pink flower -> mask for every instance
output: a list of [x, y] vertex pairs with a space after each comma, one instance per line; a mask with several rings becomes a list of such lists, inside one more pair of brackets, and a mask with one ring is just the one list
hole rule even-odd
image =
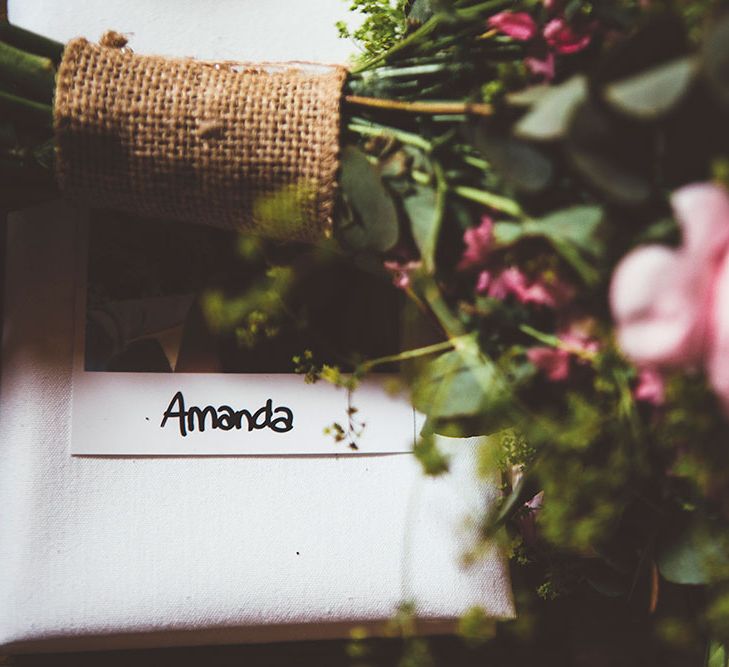
[[525, 304], [529, 303], [556, 308], [565, 304], [572, 296], [572, 289], [556, 279], [548, 283], [542, 278], [530, 281], [522, 271], [515, 267], [509, 267], [503, 271], [493, 280], [490, 275], [484, 286], [485, 276], [480, 275], [476, 290], [482, 292], [488, 287], [488, 296], [497, 299], [502, 300], [512, 295], [519, 301]]
[[384, 261], [384, 268], [393, 274], [393, 284], [400, 289], [407, 289], [411, 283], [411, 278], [410, 274], [415, 270], [421, 267], [422, 262], [418, 261], [409, 261], [405, 263], [394, 261]]
[[721, 187], [711, 184], [696, 184], [681, 188], [671, 197], [674, 211], [683, 232], [683, 245], [675, 250], [660, 245], [651, 245], [636, 249], [627, 255], [616, 268], [611, 284], [610, 301], [617, 328], [618, 341], [624, 353], [640, 366], [694, 368], [703, 366], [714, 389], [729, 413], [729, 196]]
[[549, 21], [546, 25], [543, 32], [544, 37], [548, 45], [558, 54], [572, 54], [580, 51], [586, 48], [590, 43], [592, 35], [592, 26], [587, 27], [586, 29], [578, 30], [569, 25], [564, 18], [556, 18]]
[[485, 270], [479, 273], [475, 289], [476, 293], [481, 294], [487, 293], [489, 287], [492, 281], [492, 275], [490, 271]]
[[527, 41], [533, 39], [537, 33], [537, 26], [533, 18], [527, 12], [516, 12], [504, 11], [494, 15], [489, 18], [488, 23], [489, 27], [493, 28], [506, 35], [520, 41]]
[[457, 267], [458, 270], [466, 270], [483, 265], [489, 255], [493, 241], [493, 222], [491, 218], [484, 215], [479, 226], [474, 228], [470, 228], [465, 231], [463, 236], [463, 240], [466, 247], [461, 259]]
[[561, 348], [544, 347], [530, 348], [527, 352], [527, 357], [531, 363], [544, 373], [550, 381], [561, 381], [566, 380], [569, 374], [570, 360], [569, 352]]
[[547, 81], [551, 81], [555, 75], [555, 61], [554, 54], [550, 52], [545, 56], [544, 61], [534, 57], [529, 57], [525, 58], [524, 63], [529, 71], [534, 75], [543, 77]]
[[636, 400], [650, 403], [656, 406], [662, 405], [665, 401], [665, 385], [662, 375], [654, 369], [650, 368], [645, 368], [639, 371], [638, 382], [634, 390], [634, 395]]
[[561, 345], [557, 347], [540, 346], [531, 348], [527, 351], [527, 358], [552, 381], [562, 381], [568, 379], [571, 359], [574, 355], [584, 362], [589, 357], [597, 353], [599, 346], [597, 342], [588, 338], [581, 334], [570, 332], [565, 332], [559, 336]]

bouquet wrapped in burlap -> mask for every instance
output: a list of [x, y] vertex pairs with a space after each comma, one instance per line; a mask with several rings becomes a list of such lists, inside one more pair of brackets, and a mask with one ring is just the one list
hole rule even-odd
[[[0, 117], [6, 120], [0, 142], [4, 159], [0, 167], [9, 176], [0, 187], [7, 209], [59, 192], [82, 205], [126, 211], [140, 216], [205, 224], [281, 240], [312, 242], [332, 235], [339, 217], [345, 246], [382, 251], [395, 246], [401, 225], [390, 195], [382, 192], [377, 155], [370, 154], [371, 169], [363, 168], [362, 144], [408, 136], [424, 117], [438, 119], [440, 125], [427, 130], [426, 136], [464, 118], [491, 114], [489, 105], [462, 99], [467, 89], [483, 84], [493, 75], [495, 64], [513, 51], [512, 45], [492, 40], [475, 40], [484, 23], [504, 2], [468, 3], [447, 22], [437, 15], [424, 22], [411, 19], [408, 35], [386, 52], [351, 70], [342, 66], [300, 62], [280, 63], [213, 62], [135, 54], [122, 34], [109, 30], [96, 45], [81, 37], [62, 45], [6, 23], [0, 24]], [[460, 24], [473, 47], [465, 63], [442, 63], [443, 40], [453, 45], [452, 29]], [[338, 184], [354, 190], [338, 208]], [[423, 80], [430, 85], [426, 95], [419, 91]], [[486, 66], [476, 70], [479, 58]]]
[[300, 241], [316, 240], [330, 229], [339, 149], [339, 107], [346, 69], [303, 64], [269, 64], [210, 63], [186, 59], [171, 59], [133, 54], [120, 34], [109, 32], [97, 46], [79, 37], [66, 45], [58, 70], [54, 108], [55, 174], [62, 194], [91, 206], [109, 207], [148, 217], [178, 220], [244, 231], [254, 229], [265, 235]]

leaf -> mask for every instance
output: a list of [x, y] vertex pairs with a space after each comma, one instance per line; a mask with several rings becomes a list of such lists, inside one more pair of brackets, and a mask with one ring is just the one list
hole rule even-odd
[[541, 101], [544, 97], [548, 95], [553, 86], [546, 84], [537, 84], [521, 90], [508, 93], [505, 98], [508, 104], [519, 107], [530, 107]]
[[450, 419], [476, 416], [492, 410], [498, 410], [508, 399], [508, 390], [501, 381], [496, 366], [476, 350], [467, 347], [445, 353], [429, 363], [413, 384], [412, 402], [415, 409], [433, 419]]
[[617, 41], [612, 48], [608, 49], [600, 60], [591, 81], [601, 87], [613, 82], [624, 80], [639, 72], [644, 72], [685, 55], [691, 50], [687, 42], [685, 22], [675, 13], [666, 12], [662, 15], [656, 15], [642, 25], [625, 39]]
[[617, 110], [640, 119], [652, 120], [665, 115], [684, 99], [694, 79], [698, 64], [694, 57], [682, 57], [660, 65], [625, 79], [608, 84], [604, 90], [605, 99]]
[[689, 523], [679, 529], [659, 548], [657, 556], [657, 563], [660, 573], [667, 581], [678, 584], [691, 585], [700, 585], [708, 583], [708, 578], [706, 568], [706, 534], [695, 525]]
[[429, 476], [438, 476], [449, 471], [449, 457], [439, 450], [432, 430], [424, 430], [414, 447], [414, 453], [423, 468], [424, 473]]
[[587, 78], [581, 74], [571, 78], [562, 84], [550, 87], [549, 91], [538, 99], [531, 110], [516, 123], [514, 131], [515, 135], [521, 138], [542, 141], [550, 141], [558, 139], [566, 133], [572, 114], [578, 105], [587, 97], [588, 91]]
[[535, 147], [511, 136], [483, 126], [477, 129], [474, 136], [474, 142], [477, 148], [490, 163], [493, 168], [509, 183], [519, 190], [529, 193], [536, 193], [545, 189], [552, 182], [554, 168], [551, 161], [539, 150]]
[[604, 215], [602, 208], [597, 206], [575, 206], [552, 213], [541, 219], [533, 219], [520, 222], [499, 222], [494, 225], [494, 239], [497, 245], [504, 247], [512, 245], [524, 239], [537, 237], [546, 239], [565, 260], [589, 283], [593, 283], [598, 277], [593, 261], [600, 259], [606, 249], [600, 235]]
[[435, 271], [435, 254], [443, 216], [443, 196], [431, 188], [417, 186], [415, 194], [405, 198], [403, 205], [410, 221], [413, 236], [420, 253], [425, 272], [431, 274]]
[[408, 12], [407, 11], [408, 20], [413, 22], [424, 23], [434, 15], [435, 11], [433, 0], [414, 0]]
[[371, 250], [383, 252], [394, 246], [398, 239], [399, 231], [397, 212], [391, 197], [382, 182], [380, 175], [361, 150], [352, 146], [345, 146], [342, 151], [340, 182], [342, 193], [353, 214], [351, 219], [340, 223], [335, 232], [338, 239], [342, 244], [354, 250]]
[[586, 102], [577, 109], [572, 117], [567, 134], [566, 147], [573, 164], [586, 180], [612, 200], [621, 204], [634, 206], [645, 203], [653, 193], [650, 179], [654, 150], [650, 144], [651, 134], [640, 131], [634, 126], [610, 117], [592, 102]]
[[729, 653], [725, 644], [712, 639], [707, 648], [705, 667], [727, 667], [729, 664]]

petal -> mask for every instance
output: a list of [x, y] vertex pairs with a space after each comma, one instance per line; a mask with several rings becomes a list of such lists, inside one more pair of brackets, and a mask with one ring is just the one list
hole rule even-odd
[[589, 46], [591, 39], [590, 26], [586, 29], [578, 30], [568, 24], [564, 18], [557, 18], [548, 22], [544, 29], [543, 34], [549, 46], [553, 48], [557, 53], [566, 55], [578, 52]]
[[527, 12], [518, 12], [502, 11], [489, 18], [488, 23], [489, 26], [514, 39], [522, 41], [527, 41], [533, 38], [537, 32], [537, 27], [533, 18]]
[[683, 232], [683, 244], [686, 251], [695, 257], [697, 261], [706, 262], [717, 261], [724, 256], [724, 250], [729, 241], [729, 196], [723, 188], [709, 183], [700, 183], [683, 187], [673, 193], [671, 200], [674, 211]]
[[691, 365], [697, 362], [703, 348], [702, 335], [705, 304], [706, 280], [697, 280], [688, 257], [662, 246], [647, 246], [630, 252], [615, 269], [610, 290], [610, 301], [618, 332], [618, 341], [625, 354], [640, 365]]
[[710, 382], [719, 396], [726, 411], [729, 412], [729, 253], [727, 253], [715, 278], [713, 298], [708, 333], [708, 351], [706, 365]]

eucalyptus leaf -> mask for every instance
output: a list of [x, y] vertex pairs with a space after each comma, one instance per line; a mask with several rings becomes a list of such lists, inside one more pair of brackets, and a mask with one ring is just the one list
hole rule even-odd
[[432, 274], [435, 270], [435, 256], [443, 215], [443, 195], [432, 188], [417, 186], [414, 194], [404, 199], [404, 207], [410, 221], [413, 237], [420, 252], [424, 271]]
[[341, 192], [352, 213], [351, 218], [342, 223], [335, 231], [338, 240], [344, 245], [354, 250], [371, 250], [383, 252], [394, 246], [398, 239], [399, 231], [397, 212], [391, 197], [387, 191], [377, 170], [369, 161], [364, 152], [352, 146], [345, 146], [342, 151], [340, 181]]
[[414, 0], [407, 14], [409, 20], [414, 22], [423, 23], [432, 17], [435, 13], [435, 9], [433, 0]]
[[521, 138], [542, 141], [552, 141], [560, 138], [566, 133], [572, 113], [579, 104], [586, 99], [588, 92], [587, 78], [583, 75], [576, 75], [560, 85], [550, 87], [547, 93], [542, 95], [536, 102], [530, 111], [518, 121], [514, 129], [515, 135]]
[[693, 524], [687, 524], [674, 533], [659, 548], [657, 556], [657, 563], [660, 573], [667, 581], [678, 584], [691, 585], [700, 585], [708, 583], [708, 576], [706, 566], [706, 533]]
[[520, 107], [531, 107], [545, 98], [553, 88], [548, 84], [537, 84], [518, 91], [509, 93], [504, 97], [509, 105]]
[[588, 283], [594, 283], [599, 276], [594, 266], [596, 260], [600, 260], [606, 248], [600, 234], [604, 216], [602, 208], [597, 206], [575, 206], [552, 213], [541, 219], [532, 219], [521, 222], [499, 222], [494, 225], [494, 240], [499, 246], [506, 247], [514, 244], [524, 239], [538, 237], [546, 239], [555, 249], [582, 277]]
[[691, 86], [698, 67], [698, 60], [693, 57], [682, 57], [660, 65], [625, 79], [611, 83], [605, 87], [604, 94], [606, 100], [617, 110], [634, 117], [646, 120], [653, 120], [666, 114], [685, 98]]
[[433, 419], [450, 419], [475, 416], [494, 410], [501, 410], [508, 398], [508, 390], [500, 379], [496, 365], [475, 350], [459, 349], [444, 353], [429, 363], [413, 384], [412, 402], [415, 409]]
[[707, 649], [706, 661], [705, 663], [706, 667], [727, 667], [729, 664], [729, 652], [725, 643], [715, 641], [711, 641]]
[[539, 149], [525, 142], [494, 129], [487, 127], [480, 127], [475, 131], [474, 141], [477, 148], [507, 183], [526, 193], [537, 193], [545, 189], [552, 181], [554, 168], [551, 161]]
[[634, 206], [644, 204], [653, 193], [650, 177], [653, 154], [651, 146], [651, 134], [640, 131], [633, 125], [611, 118], [592, 102], [588, 101], [578, 107], [572, 117], [566, 139], [566, 148], [573, 165], [589, 183], [600, 190], [610, 199], [621, 204]]
[[588, 567], [585, 576], [587, 582], [593, 589], [602, 595], [613, 598], [623, 596], [629, 591], [629, 587], [626, 582], [626, 578], [605, 564], [599, 561], [593, 561]]

